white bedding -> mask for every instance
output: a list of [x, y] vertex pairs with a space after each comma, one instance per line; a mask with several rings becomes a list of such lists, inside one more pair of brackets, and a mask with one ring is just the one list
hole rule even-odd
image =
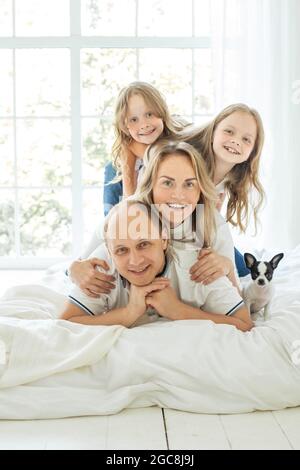
[[0, 353], [0, 419], [56, 418], [70, 416], [108, 414], [116, 413], [127, 407], [142, 407], [155, 405], [193, 412], [210, 413], [239, 413], [257, 410], [272, 410], [300, 405], [300, 247], [287, 254], [275, 272], [276, 296], [272, 303], [268, 320], [257, 319], [257, 325], [251, 332], [243, 333], [228, 325], [216, 325], [209, 321], [181, 321], [177, 322], [161, 321], [131, 329], [119, 326], [107, 327], [83, 326], [55, 319], [65, 299], [63, 294], [67, 287], [62, 272], [54, 272], [43, 280], [43, 285], [17, 286], [8, 290], [0, 302], [0, 338], [5, 344], [6, 358]]

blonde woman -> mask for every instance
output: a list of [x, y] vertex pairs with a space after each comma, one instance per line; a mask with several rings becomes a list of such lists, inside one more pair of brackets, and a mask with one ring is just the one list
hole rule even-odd
[[[139, 195], [147, 204], [156, 206], [170, 225], [172, 243], [178, 258], [188, 272], [197, 262], [200, 250], [204, 247], [210, 247], [214, 254], [207, 271], [210, 283], [226, 275], [234, 286], [238, 286], [238, 282], [235, 274], [233, 241], [228, 226], [223, 218], [215, 208], [217, 197], [214, 185], [208, 175], [204, 161], [195, 149], [189, 143], [162, 141], [150, 148], [145, 158], [145, 169], [138, 188]], [[107, 262], [98, 258], [94, 258], [73, 263], [71, 275], [73, 282], [79, 286], [88, 296], [95, 297], [99, 294], [110, 292], [114, 285], [114, 279], [107, 275], [94, 269], [94, 265], [99, 265], [108, 270]], [[203, 282], [203, 285], [209, 284], [208, 280]], [[194, 277], [190, 282], [198, 280]], [[99, 244], [102, 237], [98, 237]]]
[[215, 323], [231, 325], [244, 332], [251, 330], [253, 324], [244, 302], [237, 291], [225, 276], [209, 286], [203, 286], [192, 282], [186, 283], [186, 274], [168, 254], [168, 230], [161, 222], [161, 217], [155, 208], [142, 201], [133, 199], [123, 201], [114, 208], [107, 217], [104, 227], [104, 244], [97, 248], [95, 255], [106, 259], [109, 264], [116, 279], [116, 289], [111, 292], [96, 299], [92, 299], [75, 286], [70, 293], [69, 299], [61, 315], [61, 319], [88, 325], [122, 325], [126, 327], [132, 327], [155, 320], [210, 320]]

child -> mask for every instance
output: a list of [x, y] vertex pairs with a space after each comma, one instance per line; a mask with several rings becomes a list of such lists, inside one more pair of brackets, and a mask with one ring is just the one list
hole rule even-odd
[[[223, 277], [212, 286], [203, 286], [190, 282], [187, 290], [185, 280], [185, 274], [171, 257], [167, 255], [168, 245], [167, 228], [165, 229], [161, 218], [155, 209], [142, 201], [133, 199], [120, 202], [108, 215], [104, 228], [105, 243], [96, 249], [95, 255], [107, 259], [117, 280], [116, 290], [95, 300], [85, 295], [76, 287], [72, 290], [69, 301], [61, 315], [62, 319], [78, 323], [92, 325], [109, 325], [120, 324], [126, 327], [137, 326], [159, 318], [157, 314], [169, 320], [210, 320], [215, 323], [232, 325], [242, 331], [249, 331], [253, 326], [250, 316], [240, 296], [227, 279]], [[185, 302], [180, 295], [184, 285]], [[149, 306], [151, 310], [151, 318], [148, 312]]]
[[[264, 141], [264, 133], [262, 121], [258, 112], [243, 104], [235, 104], [226, 108], [210, 123], [202, 128], [186, 127], [180, 134], [180, 138], [193, 145], [201, 154], [206, 162], [207, 168], [210, 176], [217, 188], [219, 201], [217, 206], [220, 211], [226, 195], [228, 198], [226, 218], [232, 225], [238, 226], [241, 231], [245, 232], [249, 219], [249, 193], [254, 188], [258, 196], [257, 204], [252, 204], [254, 213], [255, 229], [257, 225], [257, 213], [263, 202], [264, 192], [258, 176], [259, 165]], [[236, 249], [236, 263], [240, 277], [249, 274], [241, 254]], [[204, 263], [203, 259], [198, 268]], [[201, 275], [199, 280], [203, 280]]]
[[[143, 156], [147, 147], [162, 137], [174, 137], [177, 132], [183, 128], [181, 124], [171, 117], [164, 99], [157, 89], [145, 82], [134, 82], [122, 89], [118, 97], [115, 110], [115, 120], [114, 124], [116, 137], [113, 147], [113, 167], [110, 163], [105, 169], [105, 181], [103, 198], [104, 202], [104, 212], [106, 216], [112, 206], [119, 202], [123, 195], [124, 197], [134, 194], [137, 184], [138, 176], [143, 165]], [[117, 177], [114, 169], [115, 167], [117, 171]]]

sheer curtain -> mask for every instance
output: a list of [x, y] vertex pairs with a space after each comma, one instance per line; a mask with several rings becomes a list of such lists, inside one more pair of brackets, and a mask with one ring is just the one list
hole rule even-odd
[[267, 195], [267, 199], [264, 210], [260, 213], [261, 229], [255, 239], [249, 236], [253, 231], [250, 226], [246, 236], [235, 236], [236, 242], [244, 250], [254, 247], [277, 251], [291, 249], [300, 243], [300, 220], [298, 220], [300, 203], [300, 152], [299, 148], [300, 126], [300, 0], [212, 0], [214, 72], [217, 92], [216, 97], [217, 111], [230, 103], [243, 102], [256, 108], [262, 115], [266, 133], [266, 142], [263, 153], [261, 171], [261, 178]]

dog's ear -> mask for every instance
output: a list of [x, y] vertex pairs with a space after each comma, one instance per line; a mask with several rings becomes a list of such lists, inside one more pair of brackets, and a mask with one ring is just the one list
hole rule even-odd
[[245, 253], [244, 256], [245, 263], [248, 269], [251, 269], [253, 265], [256, 261], [256, 259], [253, 255], [249, 253]]
[[281, 253], [276, 255], [271, 259], [270, 263], [274, 271], [275, 268], [276, 269], [279, 263], [284, 256], [284, 255], [285, 254]]

